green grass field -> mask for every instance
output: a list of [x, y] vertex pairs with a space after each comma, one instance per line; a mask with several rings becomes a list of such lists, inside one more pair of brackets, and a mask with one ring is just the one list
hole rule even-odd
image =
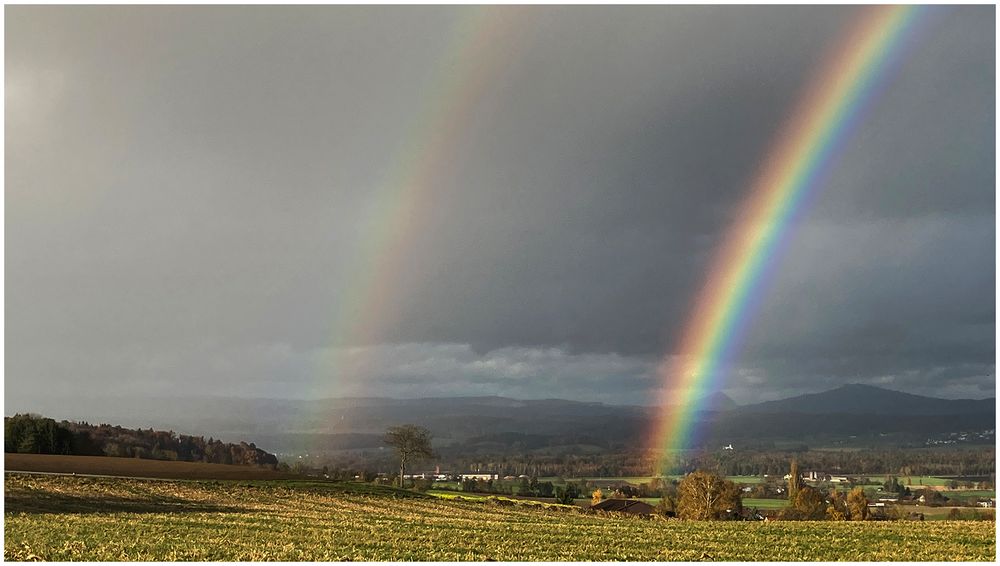
[[940, 493], [949, 498], [968, 499], [989, 498], [995, 498], [995, 490], [945, 490]]
[[[899, 483], [910, 487], [911, 489], [915, 486], [946, 486], [950, 480], [945, 478], [926, 476], [899, 476], [898, 479]], [[879, 480], [873, 477], [874, 482]], [[884, 481], [884, 477], [880, 479]]]
[[[764, 478], [760, 476], [727, 476], [727, 479], [736, 483], [743, 484], [758, 484], [764, 482]], [[779, 477], [777, 481], [781, 481]]]
[[[541, 477], [537, 480], [557, 483], [561, 483], [567, 481], [584, 481], [599, 482], [603, 481], [616, 482], [627, 482], [635, 485], [652, 482], [653, 476], [633, 476], [611, 477], [592, 477], [567, 478], [547, 477]], [[755, 484], [764, 482], [764, 478], [757, 476], [727, 476], [728, 479], [736, 483], [749, 484]], [[662, 476], [668, 479], [680, 480], [684, 477], [681, 475]], [[783, 481], [779, 477], [778, 481]]]
[[11, 560], [231, 560], [317, 561], [321, 560], [412, 561], [624, 560], [641, 561], [671, 560], [759, 561], [766, 560], [993, 560], [996, 552], [993, 522], [868, 522], [864, 523], [750, 522], [701, 522], [588, 515], [574, 508], [527, 506], [508, 501], [464, 501], [352, 483], [265, 481], [160, 481], [9, 474], [5, 478], [4, 559]]
[[869, 480], [866, 485], [881, 486], [889, 476], [896, 477], [899, 483], [913, 488], [926, 487], [932, 487], [936, 486], [941, 487], [945, 486], [955, 478], [928, 476], [901, 476], [893, 474], [856, 474], [851, 477], [863, 477]]
[[[600, 477], [591, 476], [589, 477], [576, 477], [570, 478], [548, 477], [539, 477], [537, 481], [551, 482], [557, 484], [563, 483], [566, 481], [580, 482], [578, 481], [593, 481], [626, 482], [634, 484], [648, 483], [652, 480], [652, 476], [638, 476]], [[675, 476], [679, 478], [681, 476]]]
[[[911, 512], [924, 513], [926, 521], [943, 521], [949, 519], [949, 515], [954, 507], [934, 507], [919, 505], [913, 506], [905, 506], [906, 510]], [[974, 514], [978, 515], [983, 514], [995, 514], [995, 509], [988, 509], [969, 507], [957, 507], [958, 510], [965, 519]]]
[[777, 509], [782, 509], [788, 506], [788, 499], [775, 499], [753, 498], [742, 498], [743, 507], [751, 509], [755, 507], [762, 510]]

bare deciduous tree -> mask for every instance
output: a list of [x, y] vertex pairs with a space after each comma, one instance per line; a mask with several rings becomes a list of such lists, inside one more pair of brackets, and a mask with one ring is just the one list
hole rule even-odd
[[385, 434], [385, 443], [395, 448], [400, 460], [400, 466], [399, 483], [400, 487], [405, 487], [404, 477], [407, 463], [433, 457], [434, 455], [431, 444], [432, 435], [428, 429], [416, 425], [408, 424], [390, 427]]

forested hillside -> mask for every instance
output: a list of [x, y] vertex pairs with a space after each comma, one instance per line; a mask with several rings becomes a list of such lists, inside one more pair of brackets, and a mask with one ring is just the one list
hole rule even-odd
[[231, 444], [200, 436], [178, 435], [172, 431], [136, 430], [106, 424], [94, 425], [84, 422], [57, 421], [40, 416], [19, 414], [12, 417], [5, 417], [5, 452], [126, 457], [150, 459], [265, 466], [273, 467], [278, 464], [277, 457], [260, 449], [252, 443]]

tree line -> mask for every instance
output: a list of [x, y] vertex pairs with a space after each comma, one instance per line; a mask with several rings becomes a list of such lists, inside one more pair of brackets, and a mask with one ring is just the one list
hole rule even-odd
[[[658, 455], [637, 452], [590, 454], [569, 453], [553, 454], [463, 456], [459, 454], [444, 454], [436, 461], [444, 467], [459, 471], [488, 471], [506, 475], [581, 477], [626, 477], [655, 475], [659, 472], [669, 475], [682, 475], [699, 469], [708, 470], [723, 476], [750, 475], [785, 475], [790, 459], [796, 458], [804, 469], [821, 470], [839, 475], [865, 475], [989, 476], [995, 473], [995, 451], [991, 448], [981, 447], [977, 449], [873, 449], [858, 451], [782, 450], [691, 451], [670, 456], [662, 469], [663, 461]], [[356, 467], [380, 463], [375, 461], [379, 455], [372, 454], [369, 460], [362, 454], [356, 454], [351, 464]]]
[[275, 467], [279, 463], [276, 456], [258, 448], [252, 443], [225, 443], [217, 439], [177, 434], [172, 431], [159, 431], [127, 428], [105, 424], [94, 425], [84, 422], [56, 421], [50, 418], [29, 414], [18, 414], [12, 417], [5, 417], [5, 453], [23, 453], [129, 457], [135, 458]]

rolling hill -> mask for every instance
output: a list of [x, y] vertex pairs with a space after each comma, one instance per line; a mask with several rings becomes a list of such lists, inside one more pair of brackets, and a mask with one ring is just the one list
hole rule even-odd
[[[11, 412], [31, 410], [64, 419], [122, 423], [128, 426], [153, 427], [232, 440], [251, 438], [267, 450], [278, 453], [372, 449], [382, 447], [382, 434], [388, 426], [412, 422], [429, 428], [440, 445], [471, 453], [514, 452], [563, 446], [597, 450], [615, 450], [638, 445], [668, 408], [625, 406], [557, 399], [523, 400], [495, 396], [473, 397], [399, 399], [389, 398], [341, 398], [310, 400], [219, 398], [104, 399], [97, 403], [77, 404], [71, 415], [52, 406], [10, 407]], [[722, 393], [716, 393], [702, 403], [706, 409], [696, 415], [706, 442], [742, 443], [795, 442], [812, 443], [876, 441], [889, 434], [892, 442], [921, 443], [930, 436], [969, 430], [994, 429], [996, 400], [945, 400], [863, 385], [848, 385], [836, 389], [741, 407]]]
[[954, 415], [988, 413], [994, 413], [996, 408], [995, 398], [979, 400], [965, 399], [950, 400], [923, 396], [860, 384], [849, 384], [838, 388], [818, 393], [801, 395], [784, 399], [745, 406], [738, 409], [744, 413], [764, 413], [843, 414], [859, 415], [863, 414], [901, 416], [936, 415]]

